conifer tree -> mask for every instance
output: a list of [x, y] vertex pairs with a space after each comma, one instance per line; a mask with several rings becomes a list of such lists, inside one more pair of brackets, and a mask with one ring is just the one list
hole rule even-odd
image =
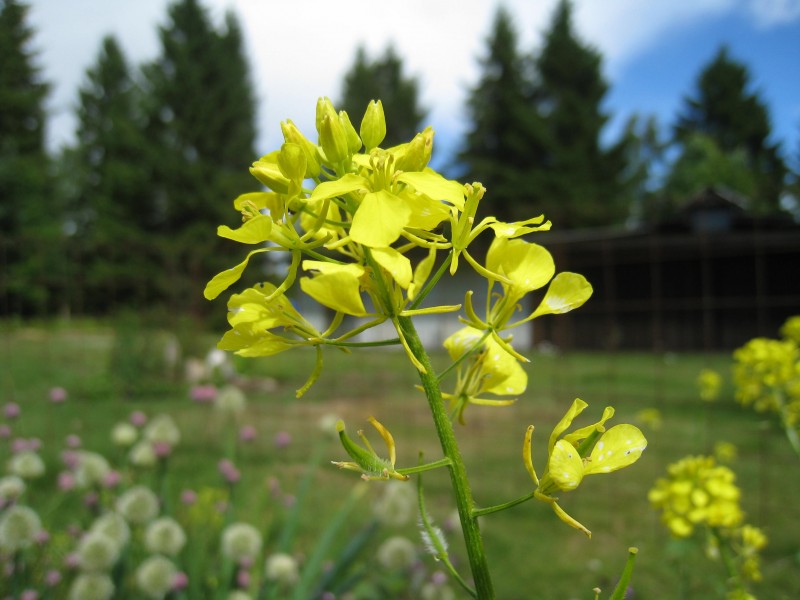
[[529, 79], [524, 58], [518, 48], [518, 41], [512, 18], [508, 11], [502, 7], [497, 10], [490, 35], [487, 40], [487, 52], [480, 62], [482, 75], [477, 85], [471, 90], [467, 105], [469, 124], [464, 145], [457, 159], [466, 169], [465, 180], [481, 181], [490, 192], [486, 197], [486, 210], [504, 220], [511, 220], [541, 209], [530, 204], [534, 201], [529, 169], [543, 158], [543, 149], [541, 123], [531, 103]]
[[83, 294], [80, 304], [83, 310], [93, 312], [110, 308], [121, 303], [142, 306], [155, 299], [149, 294], [149, 279], [157, 264], [157, 257], [152, 255], [151, 227], [155, 221], [150, 154], [152, 150], [143, 131], [142, 98], [126, 59], [115, 38], [109, 36], [103, 40], [95, 65], [88, 69], [79, 91], [77, 145], [66, 152], [61, 163], [69, 166], [70, 172], [64, 175], [73, 181], [66, 193], [69, 200], [70, 218], [75, 234], [75, 252], [80, 252], [80, 268], [74, 275], [80, 281]]
[[723, 152], [732, 153], [741, 150], [745, 153], [747, 167], [752, 170], [758, 184], [752, 200], [752, 210], [757, 213], [766, 214], [778, 211], [780, 196], [784, 189], [787, 169], [780, 155], [779, 144], [774, 144], [770, 141], [771, 127], [768, 109], [757, 93], [751, 90], [752, 85], [749, 71], [745, 65], [731, 58], [726, 47], [722, 47], [713, 59], [700, 73], [694, 95], [685, 98], [683, 108], [674, 126], [675, 136], [679, 142], [684, 143], [697, 133], [709, 136]]
[[234, 15], [228, 14], [225, 27], [219, 30], [214, 27], [206, 10], [195, 0], [178, 0], [169, 7], [169, 23], [160, 28], [161, 55], [155, 62], [145, 67], [149, 100], [149, 135], [159, 148], [155, 165], [157, 216], [155, 226], [161, 234], [160, 248], [164, 258], [165, 277], [158, 283], [183, 310], [203, 309], [202, 290], [206, 282], [219, 268], [221, 251], [207, 240], [208, 227], [231, 222], [229, 204], [237, 195], [255, 188], [246, 168], [255, 160], [255, 105], [248, 64], [244, 56], [241, 30]]
[[344, 79], [341, 101], [336, 104], [337, 108], [344, 110], [355, 120], [360, 119], [370, 101], [380, 99], [386, 116], [387, 128], [386, 136], [382, 145], [388, 147], [410, 141], [419, 130], [427, 111], [419, 104], [419, 84], [416, 78], [404, 75], [402, 60], [390, 44], [386, 49], [382, 57], [371, 61], [362, 45], [357, 48], [354, 62]]
[[532, 165], [538, 203], [558, 227], [610, 225], [624, 221], [628, 213], [624, 176], [626, 148], [626, 136], [609, 148], [602, 147], [600, 137], [608, 118], [601, 106], [608, 87], [601, 73], [602, 57], [597, 51], [580, 40], [573, 29], [571, 3], [567, 0], [561, 0], [556, 9], [551, 25], [546, 32], [543, 46], [535, 61], [534, 103], [546, 129], [546, 153], [542, 161]]
[[48, 203], [49, 171], [44, 139], [46, 122], [45, 101], [49, 86], [42, 81], [32, 45], [34, 31], [27, 23], [29, 6], [15, 0], [1, 0], [0, 5], [0, 260], [4, 261], [0, 276], [0, 312], [15, 312], [45, 309], [53, 296], [53, 261], [57, 258], [60, 239], [59, 221], [54, 206]]

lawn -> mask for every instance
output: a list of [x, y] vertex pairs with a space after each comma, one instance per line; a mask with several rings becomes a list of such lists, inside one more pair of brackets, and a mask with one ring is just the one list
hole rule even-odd
[[[758, 598], [787, 599], [800, 595], [800, 463], [772, 419], [738, 408], [728, 386], [717, 403], [700, 402], [695, 379], [702, 368], [717, 369], [728, 379], [731, 358], [726, 355], [620, 353], [600, 354], [531, 353], [528, 391], [510, 408], [470, 407], [457, 430], [478, 504], [491, 505], [515, 498], [532, 489], [520, 455], [526, 425], [535, 424], [534, 463], [542, 469], [549, 432], [576, 396], [588, 401], [587, 419], [598, 417], [607, 404], [618, 409], [612, 423], [638, 423], [649, 440], [648, 449], [636, 465], [611, 475], [590, 478], [561, 499], [564, 508], [594, 532], [591, 540], [560, 522], [545, 504], [531, 501], [481, 520], [498, 597], [504, 600], [591, 598], [595, 586], [611, 591], [631, 545], [640, 548], [633, 583], [637, 598], [720, 598], [721, 564], [709, 561], [696, 546], [672, 540], [647, 502], [647, 492], [669, 463], [689, 454], [711, 453], [718, 440], [736, 444], [739, 457], [730, 464], [737, 474], [747, 521], [764, 529], [770, 540], [763, 554], [763, 581], [753, 587]], [[0, 339], [0, 389], [3, 401], [19, 403], [23, 414], [13, 425], [14, 435], [41, 438], [48, 474], [32, 491], [48, 508], [42, 518], [56, 526], [67, 525], [80, 502], [43, 497], [59, 470], [59, 453], [68, 434], [80, 435], [84, 447], [112, 457], [121, 455], [110, 442], [110, 429], [134, 410], [172, 415], [184, 435], [171, 461], [166, 486], [175, 497], [182, 489], [221, 484], [216, 465], [234, 443], [236, 429], [209, 406], [192, 402], [180, 366], [165, 376], [147, 362], [170, 337], [158, 338], [153, 347], [141, 347], [142, 334], [133, 327], [111, 327], [103, 323], [50, 323], [38, 326], [5, 322]], [[304, 494], [295, 553], [310, 553], [325, 527], [359, 479], [328, 465], [328, 460], [347, 460], [343, 450], [317, 424], [326, 414], [344, 418], [352, 435], [372, 414], [391, 429], [398, 446], [398, 466], [414, 465], [421, 450], [430, 461], [440, 456], [423, 394], [415, 390], [416, 374], [401, 352], [374, 351], [349, 353], [327, 352], [322, 376], [302, 400], [293, 395], [313, 368], [313, 352], [296, 351], [261, 360], [234, 360], [237, 375], [249, 402], [235, 425], [252, 424], [258, 437], [235, 455], [243, 476], [236, 489], [236, 516], [265, 524], [285, 512], [269, 490], [278, 481], [285, 494], [295, 494], [309, 472], [313, 476], [308, 494]], [[428, 508], [438, 523], [445, 523], [453, 511], [446, 472], [437, 470], [424, 476]], [[178, 334], [185, 356], [210, 348], [216, 338], [184, 327]], [[373, 482], [345, 528], [350, 536], [368, 516], [382, 484]], [[652, 408], [659, 410], [663, 421], [657, 430], [638, 420], [640, 411]], [[62, 405], [49, 402], [47, 390], [62, 385], [70, 395]], [[309, 471], [308, 463], [318, 450], [323, 457], [320, 469]], [[461, 553], [455, 534], [448, 535], [456, 563]], [[275, 446], [277, 434], [290, 434], [291, 444]], [[418, 541], [413, 524], [401, 532]]]

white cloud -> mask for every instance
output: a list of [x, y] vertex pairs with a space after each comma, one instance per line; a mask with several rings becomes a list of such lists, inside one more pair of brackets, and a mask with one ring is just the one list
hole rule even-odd
[[800, 20], [800, 0], [749, 0], [748, 4], [748, 8], [751, 14], [755, 19], [757, 26], [763, 29], [784, 25], [795, 21]]
[[[352, 62], [356, 45], [362, 42], [373, 56], [392, 42], [403, 58], [406, 72], [420, 78], [423, 104], [431, 110], [429, 119], [441, 134], [457, 135], [463, 126], [464, 93], [478, 78], [477, 60], [485, 51], [485, 44], [498, 2], [478, 0], [407, 0], [390, 4], [373, 0], [266, 2], [262, 0], [199, 0], [210, 8], [215, 22], [220, 23], [225, 9], [234, 8], [244, 29], [255, 85], [260, 102], [258, 151], [265, 152], [280, 142], [279, 121], [290, 117], [309, 135], [313, 134], [314, 108], [318, 95], [339, 96], [342, 77]], [[50, 128], [53, 147], [72, 138], [74, 126], [72, 111], [83, 74], [95, 60], [103, 34], [114, 33], [134, 66], [151, 59], [159, 52], [156, 26], [166, 23], [168, 0], [140, 0], [136, 2], [109, 2], [105, 0], [41, 0], [33, 5], [32, 16], [46, 78], [55, 83], [50, 103], [55, 112]], [[607, 75], [612, 81], [628, 62], [680, 28], [736, 10], [750, 10], [762, 23], [771, 24], [799, 17], [800, 0], [684, 0], [645, 2], [638, 0], [575, 0], [576, 28], [584, 39], [602, 51]], [[557, 0], [506, 0], [525, 50], [533, 48], [547, 26]]]

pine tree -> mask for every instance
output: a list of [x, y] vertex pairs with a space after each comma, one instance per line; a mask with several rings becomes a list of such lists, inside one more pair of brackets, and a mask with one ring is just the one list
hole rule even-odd
[[389, 147], [410, 141], [419, 130], [427, 111], [419, 105], [419, 85], [416, 78], [404, 76], [401, 59], [390, 44], [381, 58], [370, 61], [362, 45], [357, 48], [354, 62], [344, 79], [342, 97], [336, 108], [346, 111], [357, 127], [369, 101], [380, 99], [386, 116], [387, 130], [382, 147]]
[[517, 34], [510, 14], [502, 6], [496, 13], [491, 33], [487, 41], [487, 54], [481, 61], [482, 77], [470, 93], [467, 106], [470, 123], [463, 148], [457, 158], [467, 171], [465, 178], [470, 181], [480, 181], [487, 189], [484, 210], [502, 219], [512, 220], [542, 209], [531, 204], [535, 192], [528, 174], [530, 167], [543, 159], [541, 123], [531, 103], [529, 78], [527, 77], [525, 60], [518, 50]]
[[157, 264], [151, 250], [152, 243], [150, 231], [155, 219], [155, 208], [152, 201], [150, 145], [143, 131], [142, 98], [126, 59], [116, 40], [110, 36], [103, 40], [95, 65], [88, 69], [79, 93], [77, 145], [67, 150], [60, 163], [69, 166], [70, 189], [64, 191], [69, 199], [70, 217], [77, 241], [74, 252], [80, 252], [80, 268], [74, 275], [80, 281], [83, 295], [80, 305], [84, 311], [95, 312], [123, 304], [143, 306], [154, 299], [149, 293], [149, 279]]
[[234, 16], [229, 13], [223, 32], [214, 28], [206, 11], [196, 0], [179, 0], [169, 7], [169, 23], [160, 29], [161, 57], [145, 68], [151, 104], [148, 111], [150, 117], [149, 134], [160, 148], [155, 167], [157, 217], [155, 225], [162, 234], [160, 246], [164, 259], [164, 277], [157, 284], [169, 293], [176, 308], [193, 311], [204, 309], [202, 290], [207, 280], [227, 264], [222, 242], [209, 244], [207, 232], [222, 223], [234, 225], [230, 203], [238, 194], [255, 189], [254, 182], [246, 170], [255, 158], [255, 104], [248, 66], [243, 53], [241, 31]]
[[726, 47], [722, 47], [711, 62], [703, 69], [698, 78], [694, 96], [687, 97], [674, 127], [676, 139], [683, 144], [694, 134], [699, 133], [710, 137], [724, 153], [731, 153], [741, 150], [745, 153], [747, 167], [752, 170], [757, 180], [757, 188], [752, 199], [754, 212], [764, 214], [778, 212], [780, 196], [784, 189], [787, 168], [780, 156], [779, 144], [770, 144], [771, 127], [768, 109], [757, 93], [751, 90], [751, 77], [745, 65], [731, 58]]
[[48, 203], [49, 172], [44, 139], [46, 116], [44, 104], [49, 86], [43, 82], [35, 62], [35, 52], [31, 47], [34, 31], [27, 23], [29, 6], [14, 0], [3, 0], [0, 4], [0, 234], [0, 260], [4, 262], [0, 279], [0, 312], [14, 312], [46, 309], [54, 297], [53, 262], [57, 258], [60, 239], [59, 219], [54, 214], [54, 207]]
[[546, 128], [546, 154], [541, 162], [534, 164], [530, 177], [536, 181], [537, 201], [557, 227], [591, 226], [608, 225], [622, 222], [627, 215], [624, 175], [626, 148], [625, 136], [610, 148], [601, 147], [600, 137], [609, 117], [600, 109], [608, 87], [601, 73], [602, 58], [598, 52], [578, 39], [572, 27], [572, 6], [568, 0], [562, 0], [557, 7], [541, 51], [535, 60], [536, 79], [533, 100]]

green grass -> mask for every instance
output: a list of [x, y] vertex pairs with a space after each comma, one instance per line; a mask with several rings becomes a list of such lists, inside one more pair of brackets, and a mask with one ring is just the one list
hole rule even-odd
[[[533, 353], [528, 391], [513, 408], [468, 408], [466, 426], [456, 428], [478, 503], [492, 505], [530, 492], [531, 484], [520, 457], [525, 426], [535, 423], [534, 464], [542, 470], [549, 431], [576, 396], [589, 402], [586, 422], [611, 404], [618, 410], [613, 422], [634, 422], [640, 409], [657, 408], [663, 416], [663, 427], [654, 431], [643, 427], [650, 446], [636, 465], [614, 474], [589, 478], [576, 490], [562, 497], [564, 508], [593, 531], [592, 541], [560, 522], [546, 505], [532, 501], [481, 520], [498, 596], [502, 600], [592, 598], [595, 585], [609, 592], [625, 561], [628, 546], [640, 548], [633, 584], [639, 598], [720, 598], [721, 565], [708, 561], [700, 551], [672, 541], [645, 499], [648, 490], [669, 464], [688, 454], [710, 453], [716, 441], [734, 442], [740, 454], [734, 464], [748, 521], [765, 529], [771, 541], [763, 554], [764, 580], [753, 589], [759, 598], [795, 598], [800, 585], [800, 502], [800, 463], [771, 419], [736, 407], [727, 388], [723, 400], [709, 405], [698, 401], [695, 380], [701, 368], [715, 368], [727, 376], [730, 360], [726, 355], [658, 355], [637, 353], [544, 355]], [[24, 411], [14, 434], [43, 438], [51, 476], [59, 469], [57, 455], [67, 434], [80, 434], [86, 448], [114, 455], [108, 435], [113, 424], [137, 409], [172, 414], [183, 431], [183, 440], [171, 462], [169, 486], [173, 490], [219, 483], [216, 465], [231, 431], [207, 406], [192, 405], [180, 380], [148, 378], [139, 389], [114, 374], [111, 357], [120, 347], [112, 328], [93, 323], [25, 327], [6, 323], [0, 337], [0, 389], [4, 401], [17, 401]], [[325, 440], [316, 423], [325, 414], [337, 414], [355, 431], [372, 414], [392, 430], [398, 445], [398, 466], [414, 465], [421, 449], [431, 461], [440, 455], [423, 394], [415, 390], [416, 374], [401, 352], [378, 351], [346, 353], [327, 352], [322, 377], [301, 401], [293, 395], [313, 368], [313, 352], [292, 352], [261, 360], [235, 360], [238, 371], [245, 379], [249, 402], [244, 421], [256, 425], [260, 438], [237, 457], [243, 474], [237, 505], [240, 516], [263, 520], [280, 510], [269, 498], [266, 480], [275, 476], [287, 492], [296, 491], [314, 447]], [[298, 542], [308, 550], [356, 482], [357, 476], [326, 466], [327, 460], [344, 460], [342, 448], [330, 443], [306, 501]], [[428, 509], [442, 523], [453, 510], [445, 471], [425, 475]], [[46, 399], [49, 387], [64, 386], [71, 396], [64, 405], [53, 405]], [[277, 431], [289, 431], [294, 443], [281, 451], [271, 444]], [[215, 337], [197, 333], [191, 345], [210, 347]], [[455, 556], [460, 565], [458, 541], [450, 534]], [[263, 392], [266, 380], [277, 381], [277, 388]], [[367, 507], [349, 526], [354, 532]], [[368, 494], [373, 498], [381, 489], [376, 482]]]

